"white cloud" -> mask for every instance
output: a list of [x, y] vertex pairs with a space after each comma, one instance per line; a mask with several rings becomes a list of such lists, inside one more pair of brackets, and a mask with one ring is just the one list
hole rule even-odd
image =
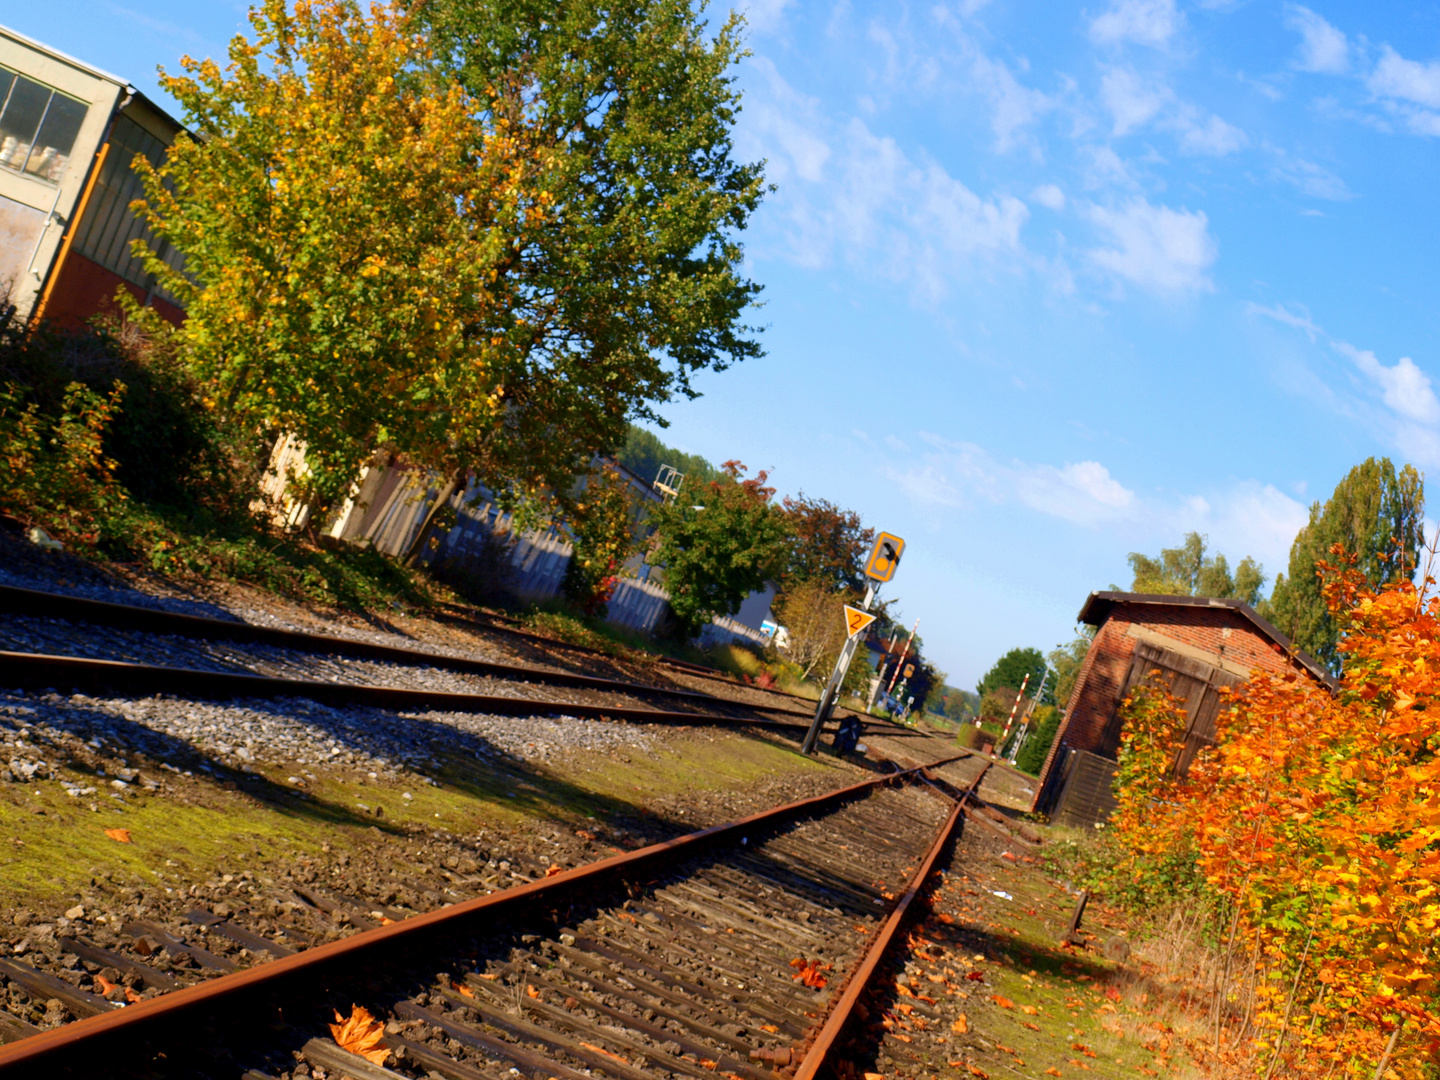
[[1111, 240], [1113, 246], [1092, 249], [1089, 256], [1096, 265], [1140, 286], [1159, 293], [1177, 293], [1212, 289], [1207, 273], [1217, 256], [1217, 245], [1208, 230], [1208, 218], [1204, 213], [1153, 205], [1143, 198], [1135, 198], [1118, 210], [1095, 206], [1090, 208], [1089, 217]]
[[1221, 157], [1246, 147], [1248, 140], [1243, 132], [1214, 114], [1203, 120], [1192, 114], [1190, 110], [1184, 110], [1175, 123], [1180, 135], [1180, 146], [1182, 151], [1189, 154]]
[[1192, 529], [1209, 535], [1212, 550], [1226, 553], [1233, 562], [1251, 554], [1272, 573], [1285, 567], [1291, 540], [1309, 517], [1305, 506], [1270, 484], [1255, 480], [1237, 480], [1201, 493], [1143, 496], [1123, 484], [1104, 464], [1093, 459], [1057, 465], [1013, 459], [1003, 462], [976, 443], [948, 439], [925, 431], [919, 435], [928, 448], [908, 470], [890, 469], [887, 476], [920, 505], [968, 510], [979, 504], [1020, 506], [1088, 529], [1105, 529], [1133, 551], [1171, 544]]
[[1029, 197], [1035, 202], [1053, 211], [1063, 210], [1066, 204], [1066, 198], [1064, 193], [1056, 184], [1044, 184], [1034, 189]]
[[1101, 98], [1113, 119], [1112, 132], [1113, 136], [1122, 136], [1148, 122], [1156, 116], [1166, 104], [1170, 96], [1169, 88], [1147, 85], [1130, 69], [1115, 68], [1106, 72], [1101, 81]]
[[736, 6], [738, 11], [745, 17], [748, 30], [753, 34], [762, 34], [776, 29], [783, 20], [784, 11], [790, 4], [791, 0], [742, 0]]
[[762, 56], [750, 61], [763, 80], [766, 92], [747, 99], [745, 136], [759, 143], [753, 156], [767, 158], [769, 178], [779, 184], [793, 175], [809, 181], [819, 181], [832, 151], [820, 132], [823, 126], [816, 100], [796, 92], [779, 73], [772, 62]]
[[1346, 35], [1310, 9], [1292, 3], [1287, 10], [1286, 25], [1301, 35], [1300, 51], [1294, 65], [1301, 70], [1318, 73], [1343, 74], [1349, 67], [1349, 46]]
[[1174, 0], [1113, 0], [1111, 7], [1091, 23], [1090, 34], [1092, 40], [1104, 44], [1115, 44], [1127, 41], [1157, 47], [1165, 45], [1179, 28], [1180, 18], [1176, 10]]
[[1020, 134], [1054, 106], [1054, 102], [1043, 92], [1024, 86], [1005, 63], [987, 55], [966, 40], [969, 63], [969, 75], [973, 88], [987, 99], [992, 108], [991, 125], [996, 138], [996, 151], [1005, 152], [1017, 144]]
[[1266, 146], [1273, 159], [1271, 173], [1275, 178], [1290, 184], [1303, 194], [1308, 196], [1335, 201], [1348, 200], [1353, 196], [1343, 179], [1321, 165], [1296, 156], [1279, 147]]
[[1440, 401], [1430, 376], [1410, 357], [1402, 357], [1388, 366], [1372, 352], [1331, 336], [1305, 312], [1294, 312], [1281, 305], [1264, 307], [1250, 303], [1248, 311], [1302, 331], [1312, 343], [1322, 343], [1351, 363], [1359, 378], [1354, 381], [1355, 393], [1328, 393], [1327, 399], [1340, 413], [1361, 420], [1399, 449], [1408, 459], [1423, 467], [1440, 465]]
[[1440, 62], [1423, 63], [1405, 59], [1388, 45], [1383, 48], [1382, 58], [1368, 79], [1368, 86], [1376, 95], [1394, 98], [1432, 108], [1440, 108]]

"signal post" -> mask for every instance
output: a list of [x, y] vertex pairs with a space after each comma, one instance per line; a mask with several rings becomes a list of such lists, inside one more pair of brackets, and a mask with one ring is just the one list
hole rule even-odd
[[881, 585], [893, 579], [905, 546], [904, 539], [882, 532], [878, 537], [866, 564], [867, 589], [859, 609], [846, 604], [844, 610], [847, 632], [847, 639], [821, 697], [813, 720], [802, 744], [801, 752], [808, 755], [813, 753], [821, 731], [830, 716], [851, 662], [867, 627], [876, 617], [870, 612]]

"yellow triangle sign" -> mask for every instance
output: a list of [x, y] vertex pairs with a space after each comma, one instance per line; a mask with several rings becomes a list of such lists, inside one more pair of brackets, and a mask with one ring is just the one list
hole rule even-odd
[[848, 636], [853, 637], [862, 631], [875, 620], [876, 616], [846, 604], [844, 607]]

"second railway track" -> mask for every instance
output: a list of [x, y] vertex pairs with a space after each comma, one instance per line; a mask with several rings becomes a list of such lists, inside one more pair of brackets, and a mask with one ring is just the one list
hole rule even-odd
[[[222, 911], [194, 911], [192, 933], [181, 936], [143, 925], [128, 926], [124, 952], [72, 942], [73, 955], [136, 986], [161, 986], [170, 992], [124, 1007], [87, 988], [0, 960], [8, 995], [61, 994], [79, 1022], [31, 1035], [16, 1017], [0, 1022], [0, 1069], [7, 1075], [92, 1076], [101, 1063], [107, 1076], [288, 1078], [349, 1076], [369, 1080], [442, 1076], [452, 1080], [559, 1080], [729, 1077], [734, 1080], [808, 1079], [822, 1072], [853, 1005], [961, 819], [966, 793], [934, 787], [918, 769], [865, 782], [301, 951], [302, 942], [237, 924]], [[221, 946], [241, 941], [278, 959], [185, 987], [169, 961], [188, 956], [190, 968], [222, 967]], [[377, 1017], [373, 1043], [383, 1064], [356, 1057], [331, 1039], [329, 1025], [359, 1005]], [[331, 898], [333, 917], [389, 922], [382, 912], [353, 911]]]
[[[0, 586], [0, 612], [11, 616], [0, 632], [0, 686], [79, 690], [87, 693], [168, 694], [205, 698], [304, 697], [335, 704], [363, 704], [389, 708], [431, 707], [508, 714], [557, 710], [580, 717], [664, 723], [757, 724], [778, 728], [804, 728], [811, 711], [785, 700], [744, 703], [681, 687], [663, 686], [326, 635], [314, 634]], [[889, 723], [869, 721], [876, 728], [898, 732], [905, 730]], [[96, 627], [112, 632], [97, 636]]]

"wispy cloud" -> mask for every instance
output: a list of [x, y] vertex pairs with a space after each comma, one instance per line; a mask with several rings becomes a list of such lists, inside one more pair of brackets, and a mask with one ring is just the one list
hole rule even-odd
[[1301, 36], [1300, 48], [1294, 62], [1295, 67], [1303, 71], [1332, 74], [1344, 74], [1349, 68], [1349, 45], [1346, 35], [1312, 10], [1299, 5], [1292, 4], [1287, 6], [1286, 25]]
[[1155, 47], [1164, 46], [1180, 28], [1180, 18], [1173, 0], [1113, 0], [1111, 6], [1090, 23], [1090, 37], [1099, 44], [1112, 44], [1128, 42]]
[[1102, 463], [1091, 459], [1057, 465], [1016, 459], [1001, 460], [977, 444], [922, 431], [923, 450], [912, 461], [887, 469], [888, 476], [919, 506], [930, 509], [969, 511], [985, 505], [1012, 505], [1089, 530], [1109, 530], [1123, 543], [1151, 548], [1173, 543], [1191, 529], [1209, 535], [1214, 548], [1240, 558], [1251, 554], [1270, 570], [1283, 569], [1291, 542], [1308, 517], [1305, 506], [1271, 484], [1252, 479], [1228, 481], [1195, 493], [1170, 493], [1145, 496], [1127, 486]]
[[1321, 397], [1338, 410], [1369, 425], [1380, 438], [1391, 443], [1410, 460], [1422, 467], [1440, 465], [1440, 401], [1431, 378], [1411, 357], [1402, 357], [1388, 366], [1371, 350], [1363, 349], [1327, 333], [1304, 309], [1293, 310], [1282, 305], [1264, 306], [1251, 303], [1246, 308], [1252, 314], [1301, 331], [1313, 344], [1321, 344], [1348, 361], [1353, 375], [1350, 394], [1331, 392]]

